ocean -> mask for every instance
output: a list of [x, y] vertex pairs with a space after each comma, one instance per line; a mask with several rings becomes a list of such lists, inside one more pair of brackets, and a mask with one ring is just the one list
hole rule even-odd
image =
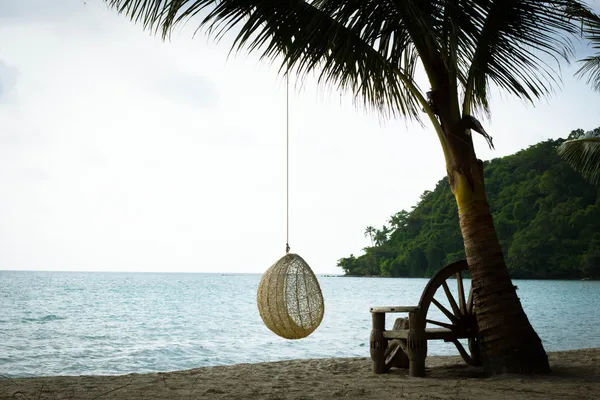
[[[339, 357], [369, 357], [370, 306], [415, 305], [428, 279], [391, 279], [318, 276], [325, 300], [325, 315], [320, 327], [308, 338], [293, 341], [280, 338], [263, 326], [256, 304], [256, 290], [261, 276], [256, 274], [39, 272], [0, 271], [0, 374], [9, 377], [64, 375], [109, 375], [178, 370], [209, 366], [308, 358]], [[559, 281], [515, 280], [519, 296], [532, 324], [543, 341], [547, 351], [600, 347], [600, 314], [597, 310], [600, 298], [600, 281]], [[429, 355], [458, 354], [453, 345], [441, 342], [429, 342]], [[393, 325], [393, 316], [386, 321], [389, 328]]]

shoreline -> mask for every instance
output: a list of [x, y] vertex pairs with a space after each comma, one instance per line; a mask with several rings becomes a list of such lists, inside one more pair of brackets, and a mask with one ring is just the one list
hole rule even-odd
[[[401, 277], [393, 276], [371, 275], [332, 275], [326, 276], [317, 274], [317, 276], [333, 277], [350, 278], [371, 278], [394, 279], [431, 279], [431, 276], [427, 277]], [[593, 282], [600, 281], [600, 278], [517, 278], [511, 277], [511, 280], [516, 281], [589, 281]], [[471, 279], [469, 274], [468, 278], [464, 277], [467, 279]]]
[[488, 378], [484, 377], [482, 369], [468, 366], [457, 356], [431, 356], [426, 359], [427, 374], [425, 378], [409, 378], [406, 370], [394, 369], [389, 374], [377, 375], [372, 373], [372, 364], [370, 358], [332, 358], [293, 360], [251, 364], [205, 367], [181, 371], [120, 375], [84, 376], [60, 376], [17, 378], [0, 377], [0, 399], [131, 399], [193, 399], [197, 398], [248, 399], [304, 399], [355, 398], [389, 399], [396, 398], [451, 399], [475, 399], [498, 400], [507, 398], [516, 399], [600, 399], [600, 348], [548, 353], [553, 373], [533, 376], [509, 374]]

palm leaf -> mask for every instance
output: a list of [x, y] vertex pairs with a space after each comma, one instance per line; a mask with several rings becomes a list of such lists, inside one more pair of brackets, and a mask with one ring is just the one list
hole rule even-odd
[[176, 24], [203, 15], [198, 21], [199, 28], [205, 28], [209, 34], [218, 39], [235, 28], [237, 33], [232, 50], [246, 49], [261, 52], [261, 58], [273, 61], [280, 59], [280, 71], [292, 69], [303, 77], [316, 71], [320, 83], [334, 85], [341, 89], [348, 89], [363, 99], [366, 107], [373, 107], [382, 112], [417, 119], [424, 104], [424, 97], [413, 79], [418, 59], [406, 36], [390, 29], [387, 37], [384, 24], [389, 22], [375, 17], [387, 10], [382, 6], [370, 15], [374, 21], [379, 21], [382, 32], [374, 28], [369, 32], [361, 31], [362, 25], [343, 24], [318, 1], [287, 0], [283, 1], [255, 0], [106, 0], [110, 5], [151, 31], [161, 32], [165, 38]]
[[600, 137], [591, 134], [585, 138], [567, 141], [561, 144], [558, 149], [558, 154], [573, 168], [578, 171], [588, 180], [594, 184], [600, 184]]
[[559, 81], [559, 60], [568, 60], [574, 53], [574, 49], [569, 39], [578, 32], [577, 19], [592, 13], [583, 2], [565, 0], [551, 1], [529, 0], [506, 0], [482, 1], [462, 2], [465, 14], [470, 15], [470, 21], [474, 26], [470, 28], [468, 46], [462, 50], [463, 56], [472, 60], [468, 71], [464, 109], [467, 114], [472, 106], [488, 109], [489, 81], [510, 93], [531, 102], [552, 92], [553, 88]]
[[585, 78], [588, 84], [595, 90], [600, 92], [600, 19], [596, 18], [593, 18], [585, 20], [584, 31], [585, 38], [589, 40], [596, 54], [580, 60], [581, 66], [575, 75], [580, 78]]
[[418, 119], [420, 108], [425, 109], [435, 124], [431, 108], [413, 79], [419, 61], [426, 71], [432, 90], [432, 100], [439, 91], [453, 110], [458, 108], [458, 91], [461, 86], [464, 93], [462, 112], [467, 116], [473, 108], [488, 109], [489, 88], [492, 83], [518, 97], [531, 101], [551, 93], [555, 84], [559, 82], [558, 61], [574, 54], [570, 39], [581, 30], [575, 17], [592, 13], [583, 1], [569, 0], [238, 0], [104, 0], [119, 11], [142, 23], [146, 28], [167, 36], [174, 26], [191, 18], [197, 19], [198, 26], [218, 38], [235, 28], [234, 50], [243, 48], [260, 52], [262, 57], [272, 61], [282, 58], [281, 71], [291, 68], [303, 76], [315, 72], [321, 82], [350, 90], [368, 105], [384, 112]]

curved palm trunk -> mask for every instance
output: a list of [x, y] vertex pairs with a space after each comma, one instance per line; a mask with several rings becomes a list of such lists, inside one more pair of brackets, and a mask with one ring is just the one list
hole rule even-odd
[[471, 165], [472, 183], [468, 182], [465, 176], [456, 170], [451, 171], [451, 184], [459, 209], [460, 226], [464, 240], [465, 251], [472, 277], [474, 301], [480, 335], [482, 358], [485, 370], [490, 374], [509, 372], [514, 373], [544, 373], [550, 371], [547, 357], [541, 341], [531, 325], [516, 294], [516, 288], [512, 285], [495, 229], [485, 193], [482, 164], [480, 160], [475, 160], [476, 165]]
[[488, 202], [486, 197], [482, 162], [476, 158], [471, 133], [461, 119], [455, 93], [441, 90], [441, 96], [434, 99], [437, 106], [436, 119], [439, 123], [440, 130], [439, 134], [446, 160], [449, 183], [457, 203], [461, 230], [464, 242], [466, 257], [472, 277], [473, 297], [476, 316], [479, 329], [482, 360], [486, 372], [490, 374], [505, 373], [545, 373], [550, 371], [547, 357], [541, 341], [531, 325], [516, 294], [516, 287], [512, 284], [495, 229]]

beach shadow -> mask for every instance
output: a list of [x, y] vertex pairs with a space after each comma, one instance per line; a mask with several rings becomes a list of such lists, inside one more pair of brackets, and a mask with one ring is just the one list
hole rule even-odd
[[533, 381], [563, 381], [589, 383], [600, 383], [600, 372], [591, 370], [589, 365], [571, 365], [567, 366], [561, 365], [552, 366], [552, 372], [548, 374], [503, 374], [490, 377], [484, 371], [482, 367], [475, 367], [465, 364], [457, 363], [451, 365], [431, 366], [426, 367], [426, 375], [422, 378], [409, 377], [408, 369], [402, 369], [394, 368], [387, 373], [387, 375], [396, 376], [402, 379], [421, 379], [444, 380], [477, 380], [500, 381], [506, 380]]

